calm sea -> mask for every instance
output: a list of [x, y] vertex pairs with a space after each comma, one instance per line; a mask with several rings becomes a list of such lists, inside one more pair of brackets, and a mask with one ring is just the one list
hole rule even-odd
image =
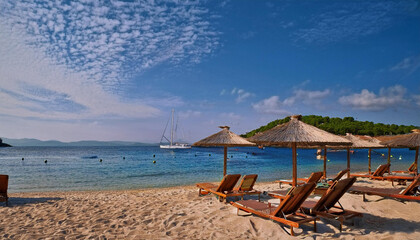
[[[13, 147], [11, 148], [0, 148], [0, 174], [9, 174], [9, 192], [48, 191], [93, 190], [130, 189], [164, 187], [182, 185], [188, 185], [204, 181], [219, 181], [223, 174], [223, 148], [194, 148], [187, 150], [165, 150], [158, 147]], [[271, 181], [281, 178], [290, 178], [292, 170], [292, 150], [287, 148], [267, 148], [263, 150], [256, 148], [228, 148], [228, 173], [251, 174], [255, 173], [259, 175], [259, 181]], [[304, 177], [315, 171], [323, 171], [323, 161], [315, 158], [315, 150], [298, 149], [298, 175]], [[411, 151], [407, 149], [392, 149], [392, 169], [406, 170], [414, 160], [415, 151]], [[332, 175], [346, 167], [346, 152], [328, 153], [327, 174]], [[352, 171], [367, 171], [368, 150], [357, 150], [351, 157]], [[372, 154], [372, 170], [386, 161], [387, 149], [375, 150]]]

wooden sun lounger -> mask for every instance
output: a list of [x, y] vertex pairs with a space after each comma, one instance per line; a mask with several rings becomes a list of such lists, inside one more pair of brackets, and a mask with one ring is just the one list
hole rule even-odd
[[387, 172], [389, 172], [390, 164], [383, 164], [379, 166], [378, 167], [372, 174], [351, 174], [351, 177], [355, 177], [368, 178], [382, 180], [383, 175]]
[[244, 195], [256, 195], [260, 196], [261, 192], [254, 190], [253, 187], [257, 179], [258, 175], [254, 174], [250, 175], [246, 175], [243, 177], [241, 182], [237, 188], [234, 188], [239, 179], [241, 175], [239, 174], [235, 174], [231, 175], [226, 175], [218, 186], [212, 183], [197, 183], [196, 185], [199, 189], [199, 196], [206, 195], [212, 193], [219, 196], [219, 202], [225, 200], [229, 197], [239, 196], [243, 198]]
[[261, 192], [254, 189], [253, 188], [258, 177], [258, 175], [256, 174], [253, 174], [249, 175], [245, 175], [242, 179], [238, 187], [233, 190], [233, 194], [241, 194], [242, 199], [244, 195], [258, 195], [258, 199], [259, 201]]
[[417, 167], [415, 163], [416, 162], [413, 162], [408, 169], [409, 170], [399, 170], [395, 171], [395, 170], [391, 172], [401, 173], [414, 174], [416, 174], [416, 171]]
[[385, 198], [394, 198], [404, 200], [409, 200], [420, 201], [420, 176], [417, 176], [413, 182], [403, 190], [394, 188], [376, 188], [359, 186], [355, 186], [351, 187], [349, 191], [350, 193], [359, 194], [363, 194], [363, 201], [366, 201], [366, 196], [364, 195], [376, 195], [381, 196]]
[[[307, 184], [305, 183], [313, 182], [317, 183], [321, 178], [323, 176], [323, 172], [313, 172], [310, 176], [309, 178], [297, 178], [298, 182], [297, 183], [297, 185]], [[279, 183], [279, 187], [281, 188], [281, 184], [287, 184], [292, 185], [293, 181], [291, 180], [277, 180], [274, 182]]]
[[329, 179], [326, 181], [330, 184], [332, 184], [336, 181], [340, 180], [344, 175], [350, 171], [350, 169], [348, 168], [343, 170], [341, 170], [333, 179]]
[[232, 205], [238, 208], [238, 215], [240, 210], [247, 212], [266, 218], [271, 219], [280, 223], [290, 226], [291, 230], [291, 235], [294, 236], [294, 228], [297, 228], [301, 226], [301, 224], [313, 222], [314, 226], [314, 230], [316, 233], [316, 220], [318, 220], [318, 217], [309, 216], [298, 211], [301, 205], [310, 194], [315, 187], [315, 183], [312, 182], [298, 186], [292, 188], [287, 195], [282, 198], [279, 207], [273, 207], [269, 204], [264, 203], [254, 200], [243, 200], [235, 202], [231, 202]]
[[396, 175], [391, 174], [389, 175], [385, 175], [382, 177], [377, 177], [372, 179], [379, 180], [387, 180], [392, 182], [392, 185], [394, 185], [394, 181], [398, 182], [401, 185], [405, 185], [407, 181], [415, 181], [413, 180], [417, 177], [413, 175]]
[[338, 221], [340, 222], [340, 233], [342, 230], [344, 220], [350, 219], [356, 217], [361, 217], [364, 215], [362, 213], [345, 209], [339, 202], [340, 199], [354, 183], [356, 180], [355, 176], [350, 178], [348, 178], [334, 182], [328, 189], [324, 195], [317, 201], [307, 200], [302, 204], [302, 208], [304, 212], [312, 215]]
[[8, 199], [9, 199], [7, 194], [8, 186], [8, 182], [9, 176], [7, 175], [0, 175], [0, 202], [6, 202], [6, 206], [8, 206]]

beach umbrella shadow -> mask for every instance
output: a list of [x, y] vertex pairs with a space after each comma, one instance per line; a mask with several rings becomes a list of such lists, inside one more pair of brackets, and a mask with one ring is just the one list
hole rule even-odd
[[50, 203], [58, 201], [63, 199], [64, 198], [52, 197], [30, 198], [12, 197], [9, 197], [9, 207], [20, 206], [35, 204], [42, 203]]

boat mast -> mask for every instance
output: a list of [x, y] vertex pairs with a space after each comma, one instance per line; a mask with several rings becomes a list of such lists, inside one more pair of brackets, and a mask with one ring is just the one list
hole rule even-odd
[[173, 134], [174, 120], [174, 109], [172, 109], [172, 113], [171, 124], [171, 137], [170, 144], [172, 147], [173, 143]]

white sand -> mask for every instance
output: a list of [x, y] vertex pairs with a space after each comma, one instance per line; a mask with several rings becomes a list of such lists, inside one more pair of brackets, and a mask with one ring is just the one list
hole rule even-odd
[[[5, 207], [3, 202], [0, 206], [0, 239], [7, 239], [176, 239], [235, 239], [239, 238], [258, 239], [298, 239], [302, 238], [313, 239], [328, 239], [332, 238], [349, 239], [420, 239], [420, 202], [401, 202], [389, 199], [377, 201], [382, 198], [375, 196], [367, 196], [369, 202], [362, 202], [362, 195], [345, 194], [341, 202], [345, 208], [361, 212], [365, 214], [359, 226], [345, 225], [341, 234], [337, 228], [338, 224], [324, 220], [318, 221], [318, 232], [314, 234], [312, 226], [306, 226], [295, 232], [300, 232], [297, 237], [291, 237], [283, 230], [281, 225], [275, 222], [255, 216], [236, 216], [236, 209], [229, 204], [221, 203], [213, 196], [198, 197], [198, 189], [192, 186], [161, 189], [155, 189], [124, 191], [111, 191], [48, 193], [20, 193], [8, 194], [11, 198], [9, 207]], [[255, 188], [261, 190], [277, 190], [279, 185], [271, 183], [258, 183]], [[378, 182], [372, 183], [361, 181], [361, 185], [391, 187], [390, 182]]]

